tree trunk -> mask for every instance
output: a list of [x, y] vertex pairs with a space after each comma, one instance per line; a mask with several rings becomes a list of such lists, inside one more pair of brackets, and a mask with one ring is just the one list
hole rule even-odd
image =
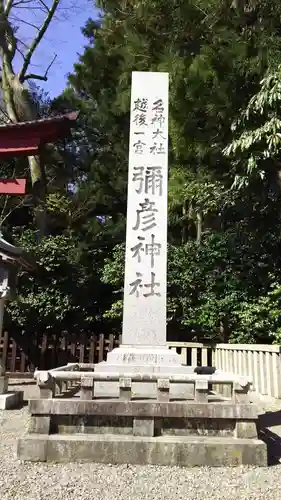
[[229, 339], [229, 331], [227, 323], [227, 319], [225, 318], [220, 320], [219, 328], [219, 332], [220, 338], [221, 339], [223, 343], [228, 343]]
[[[16, 123], [25, 121], [36, 120], [38, 115], [28, 90], [25, 86], [25, 82], [31, 79], [38, 79], [46, 82], [48, 72], [55, 58], [53, 60], [46, 70], [44, 75], [36, 75], [32, 73], [27, 73], [30, 66], [33, 55], [45, 35], [54, 16], [61, 0], [52, 0], [51, 4], [48, 8], [41, 0], [40, 1], [42, 11], [42, 4], [46, 12], [40, 27], [35, 26], [36, 30], [36, 34], [23, 55], [23, 62], [20, 70], [17, 74], [13, 67], [15, 57], [19, 42], [20, 42], [16, 35], [16, 31], [13, 18], [9, 18], [13, 6], [19, 5], [26, 2], [15, 3], [11, 0], [4, 1], [0, 0], [0, 46], [1, 68], [1, 80], [6, 117], [11, 123]], [[28, 158], [34, 198], [36, 202], [34, 215], [40, 238], [44, 236], [46, 229], [46, 182], [44, 168], [42, 163], [39, 157], [30, 157]]]
[[[2, 66], [2, 85], [6, 111], [10, 121], [15, 123], [23, 121], [28, 121], [38, 119], [37, 114], [32, 102], [28, 91], [13, 72], [13, 70], [5, 55], [3, 55]], [[35, 201], [34, 216], [34, 220], [38, 233], [40, 241], [46, 233], [47, 224], [46, 223], [46, 181], [44, 168], [39, 156], [30, 156], [28, 159], [32, 188], [32, 193]]]
[[38, 240], [40, 241], [46, 235], [47, 227], [46, 200], [46, 183], [44, 167], [43, 167], [39, 156], [29, 156], [28, 159], [31, 178], [33, 190], [33, 195], [35, 203], [34, 212], [34, 219], [35, 225], [38, 231]]
[[187, 242], [188, 236], [188, 218], [189, 216], [187, 206], [188, 202], [185, 200], [182, 207], [183, 224], [182, 231], [182, 244], [184, 244]]
[[202, 223], [203, 225], [202, 218], [202, 214], [199, 210], [196, 214], [197, 224], [196, 223], [197, 229], [197, 231], [196, 240], [199, 245], [201, 244], [202, 234]]

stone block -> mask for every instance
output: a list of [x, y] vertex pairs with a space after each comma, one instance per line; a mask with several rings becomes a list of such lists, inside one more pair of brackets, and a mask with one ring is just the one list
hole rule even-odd
[[119, 382], [119, 394], [120, 400], [125, 401], [130, 401], [132, 397], [132, 382], [131, 378], [127, 377], [120, 377]]
[[5, 394], [8, 390], [8, 377], [6, 375], [2, 375], [1, 377], [0, 375], [0, 394]]
[[48, 434], [50, 433], [50, 429], [51, 417], [49, 416], [45, 416], [39, 415], [41, 416], [31, 416], [30, 420], [29, 421], [29, 427], [28, 432], [32, 434], [34, 433], [39, 434]]
[[154, 419], [143, 418], [137, 417], [139, 418], [134, 418], [133, 425], [133, 435], [138, 436], [146, 436], [153, 437], [154, 435]]
[[258, 435], [257, 434], [257, 427], [256, 422], [252, 422], [250, 421], [246, 422], [242, 421], [237, 421], [236, 423], [234, 435], [238, 438], [255, 439], [257, 439]]
[[[145, 346], [128, 346], [122, 345], [119, 347], [114, 349], [108, 353], [107, 360], [108, 361], [100, 363], [95, 366], [95, 369], [105, 365], [110, 365], [119, 366], [119, 370], [125, 366], [129, 366], [131, 370], [134, 366], [151, 367], [164, 366], [168, 368], [172, 368], [177, 366], [181, 367], [182, 365], [180, 356], [176, 351], [165, 346], [159, 346], [159, 347], [151, 345]], [[184, 366], [190, 373], [194, 373], [194, 369], [190, 367]]]
[[94, 416], [69, 416], [53, 415], [51, 420], [52, 434], [85, 434], [89, 435], [94, 434], [127, 434], [133, 435], [133, 417], [108, 415]]
[[56, 389], [56, 385], [55, 381], [52, 377], [49, 372], [45, 371], [41, 371], [43, 372], [39, 372], [39, 376], [37, 378], [37, 382], [40, 392], [40, 398], [43, 399], [52, 399], [55, 395]]
[[[130, 363], [122, 365], [118, 364], [111, 364], [108, 362], [103, 362], [95, 365], [95, 372], [108, 374], [113, 373], [120, 373], [120, 375], [126, 377], [126, 373], [134, 373], [145, 374], [143, 373], [159, 374], [159, 378], [165, 378], [167, 373], [176, 375], [179, 374], [193, 374], [194, 371], [192, 367], [169, 364], [164, 365], [144, 364], [136, 364]], [[133, 392], [135, 397], [142, 398], [153, 398], [157, 399], [158, 394], [157, 383], [155, 382], [133, 382]], [[104, 398], [108, 397], [115, 398], [119, 397], [119, 386], [118, 382], [107, 382], [96, 382], [94, 392], [95, 397]], [[171, 383], [170, 388], [170, 398], [175, 399], [194, 399], [194, 383], [187, 384], [177, 383]]]
[[0, 355], [0, 376], [4, 376], [5, 374], [5, 364], [2, 357]]
[[219, 467], [249, 465], [262, 466], [267, 466], [267, 449], [265, 444], [259, 440], [251, 439], [203, 437], [167, 436], [156, 437], [100, 435], [91, 436], [79, 435], [67, 435], [61, 436], [57, 435], [43, 436], [34, 435], [21, 438], [18, 444], [18, 458], [22, 460], [64, 462], [89, 462], [119, 464], [148, 465], [177, 466], [189, 467], [200, 466]]
[[214, 403], [206, 403], [172, 401], [164, 403], [156, 401], [137, 401], [104, 400], [80, 401], [82, 400], [55, 399], [51, 400], [45, 399], [29, 400], [29, 412], [34, 415], [78, 415], [82, 416], [97, 415], [106, 415], [163, 418], [175, 418], [220, 419], [249, 420], [254, 421], [257, 417], [258, 411], [256, 405], [252, 404], [242, 405], [234, 404], [230, 402]]
[[212, 390], [223, 398], [227, 399], [231, 399], [233, 394], [233, 389], [232, 385], [234, 384], [212, 384]]
[[170, 399], [170, 383], [169, 379], [161, 378], [157, 380], [157, 386], [158, 394], [157, 398], [159, 402], [168, 402]]
[[23, 395], [24, 395], [23, 391], [20, 391], [12, 393], [0, 394], [0, 410], [7, 410], [15, 408], [21, 407], [23, 403]]
[[244, 386], [242, 386], [238, 383], [234, 383], [233, 390], [233, 398], [236, 403], [244, 404], [249, 402], [249, 394], [250, 384], [248, 384]]
[[208, 381], [203, 379], [201, 380], [196, 380], [195, 387], [195, 398], [196, 402], [201, 403], [207, 403], [208, 401]]
[[234, 437], [236, 424], [235, 420], [222, 418], [217, 419], [193, 418], [180, 419], [174, 418], [164, 418], [160, 419], [155, 419], [155, 424], [160, 420], [160, 425], [156, 426], [156, 431], [154, 435], [159, 435], [166, 436], [164, 435], [181, 436], [201, 436], [212, 437], [216, 436], [227, 437]]
[[24, 437], [19, 439], [17, 445], [17, 455], [20, 460], [24, 461], [41, 462], [45, 462], [47, 459], [47, 450], [48, 436], [43, 435], [41, 436], [37, 435], [36, 437]]
[[80, 395], [80, 399], [85, 400], [91, 400], [93, 399], [94, 387], [94, 382], [93, 377], [85, 375], [86, 376], [81, 377], [81, 384]]

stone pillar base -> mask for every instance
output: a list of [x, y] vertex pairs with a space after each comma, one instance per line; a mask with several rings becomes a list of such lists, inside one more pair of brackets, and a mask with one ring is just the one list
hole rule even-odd
[[182, 364], [180, 355], [176, 353], [176, 351], [165, 346], [154, 347], [150, 346], [142, 346], [138, 347], [131, 345], [121, 345], [120, 347], [116, 348], [110, 352], [108, 354], [106, 363], [117, 365], [134, 365], [134, 364], [147, 366], [152, 365], [162, 365], [181, 366]]
[[19, 392], [14, 392], [2, 394], [0, 396], [0, 410], [7, 410], [21, 407], [23, 403], [23, 391], [17, 391]]
[[[165, 346], [154, 347], [148, 346], [137, 347], [133, 346], [123, 345], [115, 349], [108, 354], [106, 362], [101, 362], [95, 366], [95, 372], [100, 373], [119, 373], [124, 376], [128, 373], [156, 373], [163, 374], [163, 378], [168, 374], [185, 374], [194, 373], [194, 367], [188, 367], [181, 364], [181, 358], [179, 354]], [[156, 381], [144, 383], [132, 383], [132, 393], [133, 397], [146, 398], [157, 398], [157, 392]], [[106, 397], [119, 397], [119, 386], [117, 382], [96, 382], [94, 389], [94, 396], [99, 398]], [[171, 384], [170, 394], [172, 398], [179, 399], [194, 399], [194, 384]]]
[[8, 389], [8, 377], [6, 375], [2, 375], [1, 377], [0, 375], [0, 395], [3, 394], [7, 393]]

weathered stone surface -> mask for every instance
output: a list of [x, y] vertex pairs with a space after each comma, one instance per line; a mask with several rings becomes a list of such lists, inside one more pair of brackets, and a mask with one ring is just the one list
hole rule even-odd
[[[174, 351], [169, 350], [166, 344], [167, 245], [167, 209], [168, 187], [168, 104], [169, 73], [159, 72], [133, 72], [132, 79], [129, 153], [126, 243], [122, 346], [109, 353], [106, 362], [99, 363], [96, 368], [97, 372], [118, 371], [123, 374], [129, 371], [136, 371], [143, 373], [149, 370], [167, 372], [172, 368], [175, 373], [188, 373], [187, 367], [181, 366], [181, 356]], [[111, 382], [96, 382], [95, 387], [95, 397], [117, 397], [119, 390], [118, 384]], [[137, 384], [132, 389], [137, 397], [157, 397], [157, 387], [155, 383]], [[174, 384], [171, 390], [171, 395], [180, 398], [192, 397], [193, 387]], [[145, 122], [139, 120], [140, 113]]]
[[196, 402], [205, 403], [203, 402], [207, 403], [208, 401], [208, 381], [203, 379], [204, 380], [196, 380], [195, 389], [195, 396]]
[[23, 438], [18, 440], [17, 447], [17, 455], [19, 459], [24, 461], [43, 462], [47, 460], [47, 445], [49, 436], [45, 435], [34, 435], [33, 437], [31, 436]]
[[130, 401], [132, 397], [132, 382], [131, 378], [127, 377], [120, 377], [119, 384], [119, 394], [120, 400], [125, 401]]
[[247, 404], [249, 401], [249, 386], [242, 386], [238, 383], [235, 383], [233, 389], [233, 397], [235, 402], [238, 403], [242, 403]]
[[[115, 371], [119, 372], [121, 366], [125, 365], [131, 367], [138, 366], [143, 368], [147, 368], [148, 372], [152, 367], [165, 366], [166, 369], [175, 366], [181, 366], [181, 357], [177, 354], [175, 350], [171, 349], [164, 345], [160, 347], [152, 345], [145, 346], [141, 345], [141, 346], [136, 345], [132, 346], [122, 345], [121, 346], [108, 353], [107, 360], [106, 362], [98, 363], [95, 367], [95, 369], [106, 365], [112, 365], [118, 367]], [[194, 369], [191, 367], [184, 367], [187, 374], [188, 373], [194, 373]]]
[[234, 436], [238, 438], [255, 439], [258, 437], [257, 430], [257, 422], [249, 422], [237, 421], [236, 424]]
[[255, 421], [247, 420], [238, 422], [234, 419], [179, 418], [172, 418], [146, 417], [140, 416], [134, 417], [130, 416], [102, 415], [61, 415], [43, 416], [31, 417], [30, 422], [29, 433], [47, 434], [51, 433], [68, 434], [79, 434], [83, 433], [92, 434], [129, 434], [150, 436], [161, 435], [178, 435], [227, 436], [253, 438], [257, 437], [256, 425]]
[[267, 454], [266, 445], [258, 440], [236, 439], [232, 438], [178, 437], [167, 436], [163, 437], [125, 436], [102, 435], [92, 436], [62, 436], [52, 435], [50, 436], [30, 436], [20, 439], [18, 445], [18, 458], [22, 460], [66, 462], [92, 462], [118, 464], [127, 463], [144, 465], [149, 464], [154, 465], [191, 467], [196, 466], [231, 466], [248, 465], [267, 466]]
[[159, 435], [166, 436], [164, 435], [189, 436], [206, 436], [239, 437], [235, 435], [236, 421], [232, 419], [201, 419], [197, 418], [187, 419], [176, 419], [165, 418], [161, 419], [154, 419], [160, 421], [157, 426]]
[[11, 392], [6, 393], [0, 395], [0, 410], [8, 410], [14, 408], [20, 407], [23, 403], [23, 391], [18, 391], [13, 393]]
[[[0, 377], [4, 376], [5, 374], [5, 364], [3, 359], [1, 355], [0, 358]], [[0, 324], [1, 322], [1, 317], [0, 318]], [[1, 311], [0, 314], [1, 315]]]
[[29, 400], [29, 410], [32, 415], [46, 415], [50, 414], [65, 415], [103, 415], [155, 417], [176, 418], [206, 418], [213, 419], [217, 418], [253, 420], [257, 418], [257, 407], [253, 404], [240, 405], [229, 402], [208, 403], [178, 402], [174, 402], [140, 401], [136, 400], [126, 402], [118, 400], [95, 400], [89, 401], [56, 399], [50, 400], [46, 399], [42, 400]]
[[41, 416], [31, 416], [30, 420], [29, 421], [29, 427], [28, 432], [32, 434], [32, 433], [41, 434], [48, 434], [50, 433], [50, 429], [51, 417], [49, 416], [45, 416], [39, 415]]
[[[192, 375], [194, 372], [194, 368], [181, 365], [181, 358], [177, 353], [167, 348], [157, 349], [151, 347], [146, 349], [136, 347], [129, 349], [124, 345], [108, 354], [107, 362], [98, 363], [95, 368], [95, 373], [121, 373], [125, 376], [130, 373], [145, 374], [149, 373], [154, 374], [163, 374], [164, 377], [167, 373], [177, 375]], [[136, 396], [144, 398], [157, 398], [157, 382], [133, 382], [132, 390]], [[94, 393], [95, 397], [118, 397], [119, 393], [119, 387], [117, 382], [96, 382]], [[194, 385], [190, 380], [190, 383], [182, 384], [172, 383], [170, 390], [170, 397], [186, 399], [193, 399], [194, 395]]]
[[8, 377], [6, 375], [2, 375], [1, 377], [0, 375], [0, 394], [5, 394], [8, 390]]
[[95, 416], [86, 416], [81, 415], [65, 416], [53, 415], [51, 419], [51, 424], [53, 433], [66, 434], [115, 434], [117, 435], [122, 434], [126, 435], [133, 434], [133, 417], [109, 415]]
[[169, 402], [170, 398], [170, 383], [169, 379], [168, 379], [162, 378], [164, 379], [158, 379], [157, 386], [157, 400], [160, 402]]
[[94, 389], [94, 384], [93, 377], [89, 376], [88, 377], [86, 373], [85, 376], [81, 377], [81, 382], [80, 399], [85, 400], [91, 400], [93, 399]]
[[136, 436], [146, 436], [153, 437], [154, 435], [154, 418], [150, 419], [138, 417], [139, 418], [134, 418], [133, 425], [133, 435]]
[[37, 382], [40, 392], [40, 398], [45, 399], [49, 399], [53, 398], [55, 394], [56, 388], [55, 380], [51, 377], [50, 373], [46, 371], [41, 371], [43, 372], [38, 372], [37, 377]]
[[[123, 344], [130, 345], [165, 346], [166, 340], [167, 235], [167, 195], [168, 173], [168, 97], [169, 77], [168, 73], [154, 72], [132, 72], [132, 78], [128, 181], [127, 222], [123, 320]], [[145, 119], [145, 125], [139, 120], [140, 112]], [[161, 137], [157, 137], [157, 130], [161, 131]], [[156, 106], [161, 106], [161, 110], [157, 111]], [[134, 248], [140, 244], [140, 250]]]

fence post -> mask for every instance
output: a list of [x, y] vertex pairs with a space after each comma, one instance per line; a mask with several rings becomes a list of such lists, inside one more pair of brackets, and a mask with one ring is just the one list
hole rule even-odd
[[43, 399], [52, 399], [55, 395], [55, 381], [50, 374], [50, 373], [46, 371], [47, 372], [41, 372], [39, 376], [37, 378], [37, 382], [40, 392], [40, 398]]
[[91, 400], [93, 399], [94, 387], [94, 382], [93, 377], [89, 376], [82, 376], [81, 379], [81, 384], [80, 399], [85, 400]]
[[195, 368], [198, 364], [197, 356], [198, 352], [197, 347], [192, 347], [191, 350], [191, 366], [195, 366]]
[[96, 340], [95, 335], [92, 335], [90, 341], [89, 358], [89, 363], [94, 363], [95, 361], [96, 342]]
[[41, 347], [40, 360], [39, 368], [42, 370], [46, 369], [47, 368], [46, 363], [47, 352], [48, 342], [48, 338], [46, 334], [43, 334], [42, 339]]
[[99, 346], [98, 361], [101, 362], [104, 360], [104, 334], [100, 334], [99, 341]]
[[5, 371], [9, 371], [7, 369], [7, 357], [9, 342], [9, 335], [7, 331], [4, 332], [3, 341], [2, 358], [4, 369], [5, 367]]
[[85, 353], [85, 349], [86, 337], [84, 333], [80, 338], [79, 349], [79, 363], [84, 363]]
[[207, 353], [207, 349], [208, 348], [204, 347], [202, 349], [202, 366], [207, 366], [208, 364]]
[[281, 398], [281, 367], [280, 356], [280, 352], [274, 352], [276, 353], [272, 353], [272, 363], [273, 383], [273, 396], [276, 398]]

